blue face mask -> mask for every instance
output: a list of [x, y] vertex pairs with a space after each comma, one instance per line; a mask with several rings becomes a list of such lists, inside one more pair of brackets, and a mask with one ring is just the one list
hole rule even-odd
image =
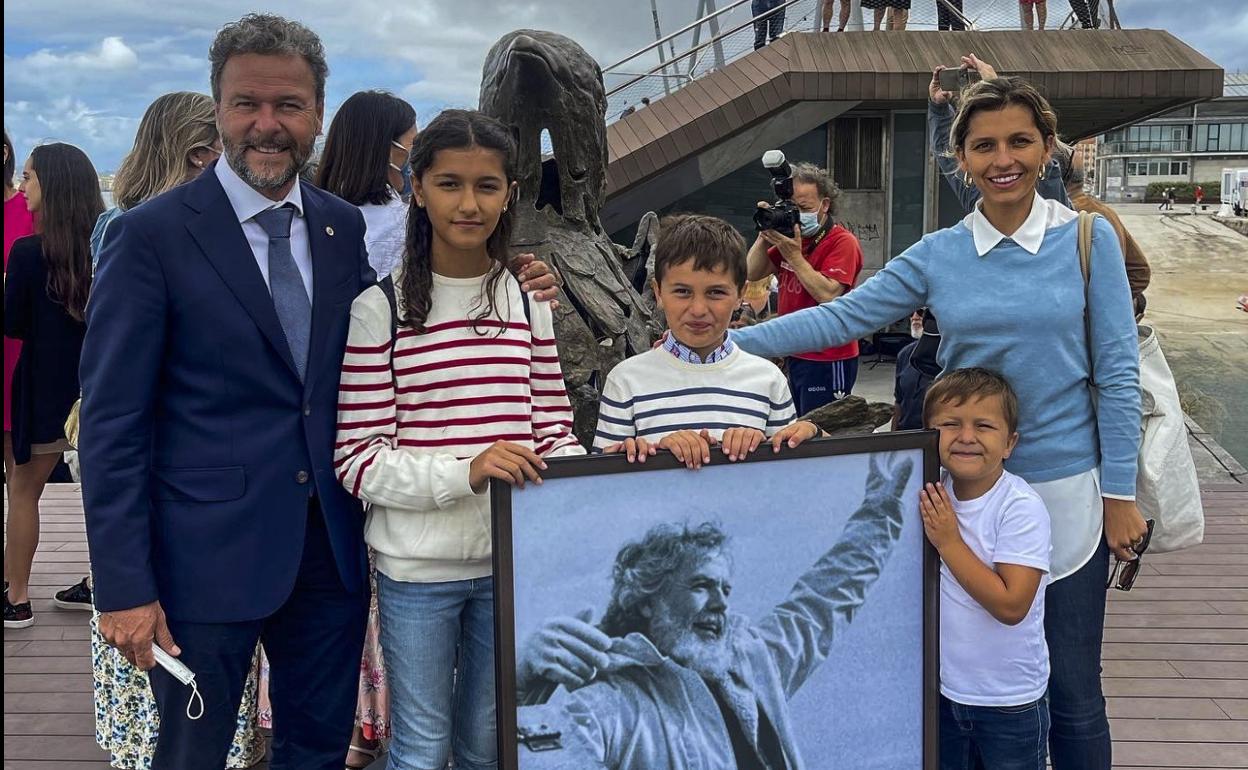
[[[412, 169], [410, 163], [404, 163], [402, 167], [390, 163], [389, 167], [399, 172], [403, 180], [403, 187], [400, 193], [401, 197], [405, 200], [409, 198], [412, 192]], [[397, 142], [391, 141], [393, 146], [407, 154], [408, 150], [402, 145]]]
[[820, 225], [818, 218], [818, 214], [813, 212], [800, 212], [800, 226], [801, 234], [807, 237], [812, 236], [818, 232]]

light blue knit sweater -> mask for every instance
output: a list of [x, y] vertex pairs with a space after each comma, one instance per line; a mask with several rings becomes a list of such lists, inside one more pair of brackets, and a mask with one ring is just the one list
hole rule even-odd
[[[866, 335], [926, 305], [933, 309], [943, 333], [937, 359], [945, 370], [977, 366], [996, 370], [1008, 378], [1020, 401], [1019, 443], [1005, 468], [1032, 483], [1068, 477], [1100, 466], [1103, 493], [1134, 496], [1140, 424], [1140, 407], [1137, 336], [1122, 254], [1114, 230], [1098, 217], [1094, 230], [1090, 291], [1092, 339], [1091, 373], [1084, 328], [1084, 285], [1077, 251], [1077, 220], [1048, 229], [1039, 252], [1034, 256], [1011, 240], [1004, 240], [980, 258], [965, 222], [927, 235], [862, 285], [836, 300], [734, 332], [732, 338], [744, 350], [769, 358], [839, 345]], [[1087, 381], [1093, 372], [1099, 395], [1094, 409]]]

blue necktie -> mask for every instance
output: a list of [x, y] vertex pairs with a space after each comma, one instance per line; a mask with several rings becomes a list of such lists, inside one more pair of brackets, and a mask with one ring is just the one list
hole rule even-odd
[[270, 291], [276, 312], [283, 330], [300, 380], [304, 381], [309, 348], [312, 306], [301, 275], [292, 255], [290, 243], [290, 231], [295, 209], [288, 204], [277, 208], [263, 211], [252, 217], [269, 235], [268, 254]]

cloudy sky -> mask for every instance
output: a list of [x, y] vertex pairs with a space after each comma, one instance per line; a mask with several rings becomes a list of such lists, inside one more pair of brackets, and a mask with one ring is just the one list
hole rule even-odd
[[[156, 96], [173, 90], [209, 91], [206, 52], [218, 27], [255, 9], [278, 13], [304, 22], [323, 37], [331, 69], [327, 92], [327, 120], [344, 97], [364, 88], [385, 88], [411, 101], [422, 123], [444, 106], [476, 106], [482, 61], [490, 45], [505, 32], [524, 27], [554, 30], [574, 38], [604, 65], [616, 61], [654, 38], [650, 4], [642, 0], [487, 0], [270, 0], [265, 6], [250, 2], [183, 3], [176, 0], [22, 0], [4, 3], [4, 121], [21, 159], [36, 143], [51, 140], [69, 141], [86, 149], [101, 172], [113, 169], [130, 146], [141, 113]], [[1172, 0], [1116, 0], [1124, 26], [1167, 29], [1230, 71], [1248, 71], [1248, 3], [1243, 0], [1203, 0], [1191, 3]], [[656, 0], [664, 32], [673, 31], [693, 20], [698, 0]], [[965, 0], [968, 9], [1004, 23], [1016, 14], [1014, 0]], [[926, 0], [915, 1], [915, 15], [921, 20], [930, 15]], [[1050, 0], [1051, 15], [1065, 15], [1066, 0]], [[730, 16], [734, 25], [745, 19], [747, 3]], [[722, 9], [734, 0], [717, 0]]]

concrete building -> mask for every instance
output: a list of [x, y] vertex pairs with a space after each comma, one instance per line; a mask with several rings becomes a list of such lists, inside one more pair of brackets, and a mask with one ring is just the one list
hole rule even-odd
[[1208, 191], [1220, 180], [1222, 168], [1248, 166], [1248, 74], [1226, 74], [1221, 97], [1206, 102], [1185, 106], [1129, 126], [1110, 131], [1099, 138], [1096, 183], [1097, 194], [1105, 201], [1143, 201], [1150, 183], [1164, 182], [1201, 184]]
[[752, 241], [754, 203], [773, 196], [760, 159], [765, 150], [781, 148], [790, 161], [812, 161], [829, 168], [843, 192], [835, 219], [857, 235], [864, 249], [864, 279], [929, 232], [954, 223], [965, 214], [932, 160], [927, 137], [927, 95], [932, 67], [974, 50], [1005, 74], [1024, 76], [1044, 92], [1057, 110], [1063, 138], [1073, 142], [1223, 94], [1223, 69], [1170, 34], [1159, 30], [1083, 30], [1068, 34], [1040, 34], [1021, 31], [793, 33], [692, 81], [640, 111], [608, 125], [608, 173], [603, 225], [617, 243], [631, 243], [638, 219], [647, 211], [711, 213], [729, 220]]

